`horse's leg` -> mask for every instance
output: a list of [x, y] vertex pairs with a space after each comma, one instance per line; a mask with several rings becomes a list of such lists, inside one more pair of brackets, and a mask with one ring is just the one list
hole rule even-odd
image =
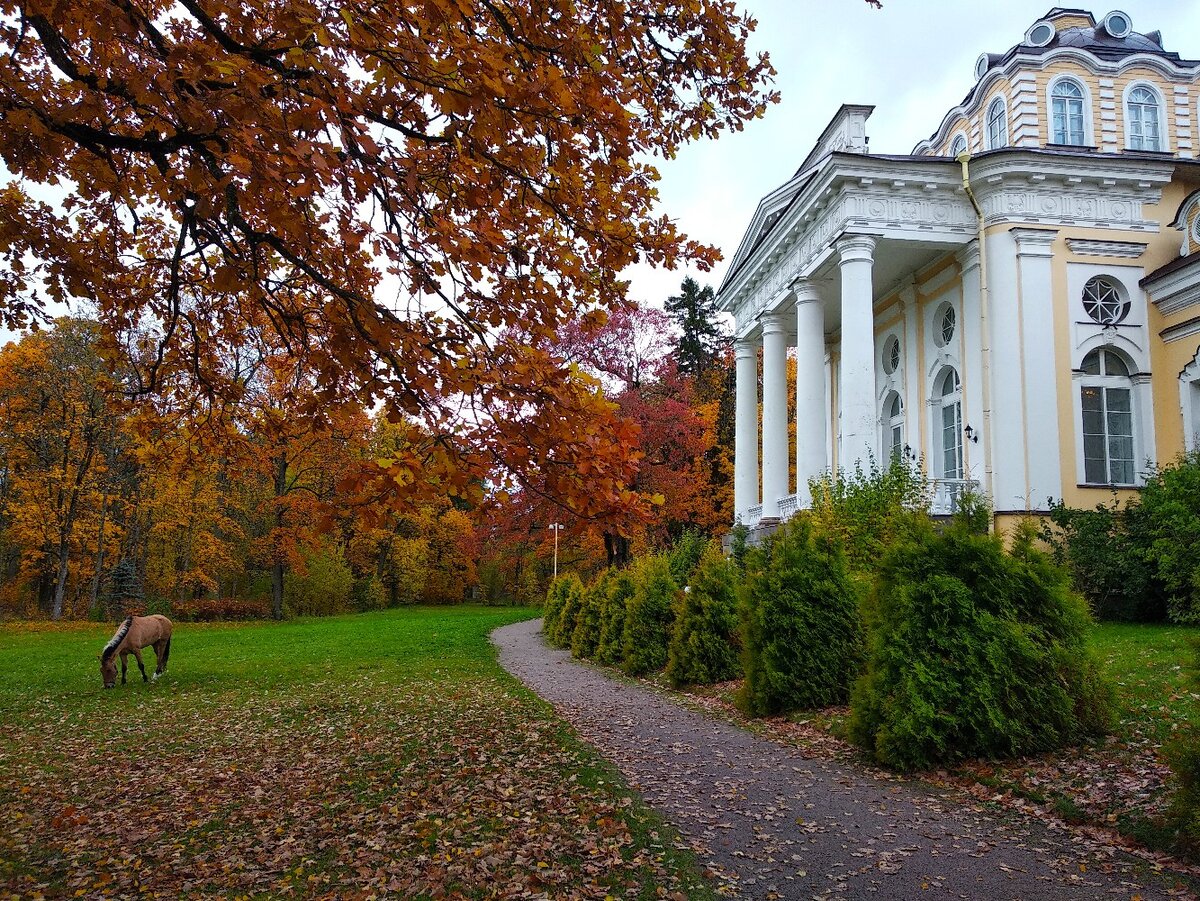
[[127, 681], [126, 677], [127, 669], [127, 659], [128, 651], [123, 650], [120, 652], [121, 666], [121, 683], [124, 685]]
[[152, 644], [153, 649], [156, 657], [156, 665], [152, 680], [157, 680], [163, 673], [165, 639], [159, 639]]
[[136, 660], [139, 669], [143, 677], [144, 682], [148, 681], [148, 680], [141, 654], [139, 649], [132, 649], [132, 653]]

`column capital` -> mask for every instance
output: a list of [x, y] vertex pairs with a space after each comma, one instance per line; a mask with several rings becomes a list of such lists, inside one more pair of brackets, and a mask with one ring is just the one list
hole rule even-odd
[[869, 235], [850, 234], [844, 236], [837, 241], [835, 246], [842, 264], [862, 261], [873, 262], [873, 254], [876, 244], [876, 239]]
[[816, 284], [812, 280], [804, 278], [797, 278], [791, 282], [789, 286], [795, 297], [795, 301], [796, 305], [812, 302], [820, 303], [821, 298]]
[[1010, 233], [1016, 241], [1018, 256], [1053, 257], [1052, 245], [1058, 233], [1058, 229], [1030, 228], [1013, 228]]
[[783, 313], [779, 312], [773, 312], [769, 313], [765, 313], [760, 317], [760, 321], [763, 335], [784, 334], [787, 330], [790, 317]]
[[974, 239], [964, 246], [956, 255], [956, 257], [963, 272], [976, 268], [980, 265], [980, 248], [978, 239]]
[[760, 341], [753, 338], [747, 337], [739, 339], [734, 342], [735, 354], [736, 359], [757, 358], [758, 351], [761, 345]]

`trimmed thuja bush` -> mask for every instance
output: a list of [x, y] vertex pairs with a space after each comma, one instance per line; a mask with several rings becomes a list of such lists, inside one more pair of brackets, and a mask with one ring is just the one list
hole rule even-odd
[[678, 598], [672, 635], [668, 651], [666, 674], [672, 685], [709, 684], [735, 678], [740, 672], [738, 655], [739, 647], [735, 565], [724, 556], [718, 544], [709, 544], [692, 576], [689, 586]]
[[906, 770], [925, 768], [966, 757], [995, 757], [1047, 751], [1106, 731], [1112, 719], [1112, 693], [1085, 644], [1091, 619], [1084, 601], [1071, 591], [1066, 573], [1033, 547], [1034, 529], [1027, 526], [1016, 534], [1011, 552], [1005, 552], [1001, 537], [975, 534], [957, 523], [940, 534], [927, 525], [896, 546], [882, 564], [867, 614], [870, 637], [866, 672], [856, 684], [851, 703], [851, 737], [884, 764]]
[[631, 573], [627, 570], [620, 570], [611, 575], [603, 602], [600, 618], [600, 628], [596, 653], [596, 660], [600, 663], [608, 665], [617, 665], [622, 662], [624, 655], [624, 633], [627, 605], [634, 592], [634, 583]]
[[571, 652], [575, 657], [588, 658], [595, 656], [600, 638], [602, 616], [607, 599], [611, 577], [611, 570], [605, 570], [588, 586], [582, 599], [576, 625], [570, 641]]
[[797, 709], [821, 707], [845, 702], [862, 660], [864, 639], [858, 607], [858, 594], [836, 540], [816, 534], [806, 516], [797, 516], [761, 546], [749, 550], [740, 600], [745, 681], [739, 700], [745, 711], [757, 715], [771, 715]]
[[623, 637], [623, 669], [631, 675], [639, 675], [660, 669], [665, 665], [675, 600], [679, 587], [672, 575], [669, 558], [663, 554], [643, 557], [632, 566], [632, 574], [634, 590], [627, 603]]
[[550, 643], [562, 647], [569, 647], [575, 627], [584, 593], [584, 587], [574, 572], [558, 577], [550, 586], [546, 603], [543, 609], [543, 630]]

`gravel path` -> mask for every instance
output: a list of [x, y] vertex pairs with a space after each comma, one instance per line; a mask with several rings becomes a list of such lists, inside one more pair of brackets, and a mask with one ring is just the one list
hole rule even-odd
[[987, 810], [965, 795], [891, 777], [852, 764], [808, 758], [793, 749], [684, 708], [650, 690], [608, 677], [602, 669], [574, 661], [569, 653], [546, 646], [537, 620], [502, 627], [492, 634], [502, 665], [555, 707], [581, 736], [617, 765], [631, 784], [690, 840], [707, 863], [731, 875], [734, 892], [746, 898], [924, 898], [1021, 899], [1165, 898], [1193, 896], [1147, 864], [1082, 837], [1078, 830], [1056, 829], [1024, 816]]

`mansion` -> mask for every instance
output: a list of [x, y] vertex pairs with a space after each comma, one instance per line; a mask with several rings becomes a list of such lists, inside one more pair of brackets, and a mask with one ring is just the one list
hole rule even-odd
[[[979, 56], [973, 87], [930, 136], [906, 155], [868, 152], [869, 106], [843, 105], [792, 178], [761, 201], [718, 293], [718, 303], [736, 319], [735, 516], [748, 526], [767, 526], [806, 506], [809, 477], [897, 456], [920, 460], [933, 484], [934, 513], [947, 513], [968, 487], [987, 495], [998, 519], [1045, 511], [1051, 498], [1087, 508], [1143, 483], [1149, 466], [1172, 460], [1200, 437], [1200, 122], [1200, 62], [1166, 50], [1159, 32], [1139, 33], [1128, 15], [1116, 10], [1098, 20], [1085, 10], [1053, 8], [1007, 52]], [[795, 411], [789, 410], [788, 349], [796, 356]], [[787, 423], [797, 423], [793, 448]]]

